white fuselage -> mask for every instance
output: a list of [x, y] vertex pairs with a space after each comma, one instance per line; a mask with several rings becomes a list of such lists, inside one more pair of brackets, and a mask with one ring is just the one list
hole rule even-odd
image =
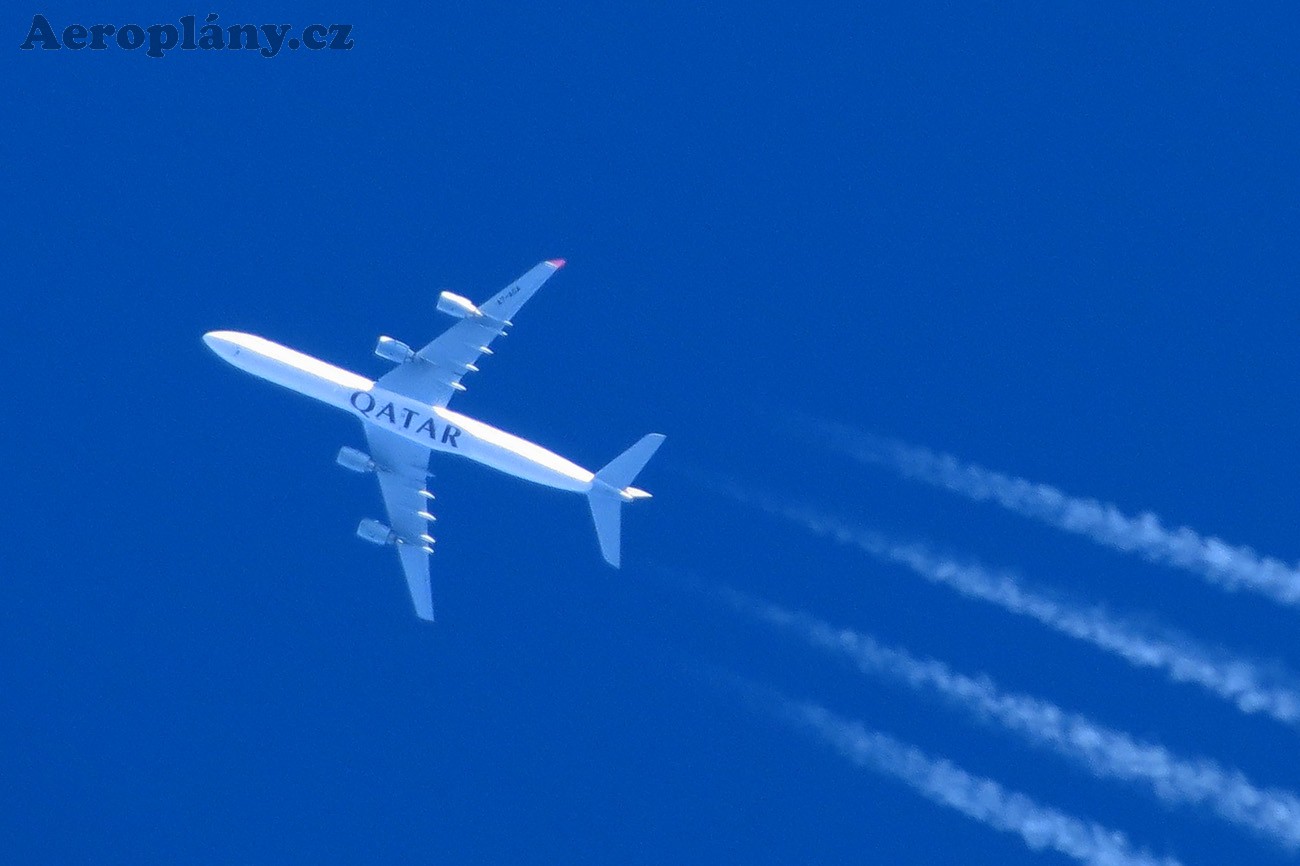
[[365, 423], [388, 429], [433, 451], [458, 455], [525, 480], [563, 490], [586, 493], [592, 489], [593, 473], [538, 445], [474, 419], [443, 408], [426, 405], [383, 389], [371, 380], [257, 336], [221, 330], [204, 335], [208, 346], [231, 364], [257, 376], [353, 414]]

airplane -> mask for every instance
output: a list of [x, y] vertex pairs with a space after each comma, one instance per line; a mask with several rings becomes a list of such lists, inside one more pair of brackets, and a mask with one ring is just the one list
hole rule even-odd
[[461, 456], [529, 482], [587, 495], [602, 557], [613, 567], [621, 566], [621, 505], [652, 497], [650, 493], [630, 485], [665, 439], [663, 434], [649, 433], [601, 469], [593, 473], [543, 447], [447, 408], [452, 396], [467, 389], [460, 381], [466, 373], [477, 372], [480, 356], [493, 354], [491, 342], [511, 328], [513, 316], [566, 261], [556, 258], [541, 263], [480, 305], [446, 290], [440, 294], [435, 309], [459, 321], [417, 352], [394, 338], [380, 336], [374, 354], [397, 365], [375, 381], [255, 335], [231, 331], [210, 331], [202, 338], [211, 350], [237, 368], [355, 415], [362, 422], [369, 453], [343, 445], [335, 459], [343, 468], [377, 476], [389, 523], [364, 518], [355, 532], [360, 539], [396, 549], [418, 618], [434, 621], [429, 559], [436, 544], [428, 525], [436, 520], [431, 511], [435, 495], [428, 488], [430, 454], [436, 453]]

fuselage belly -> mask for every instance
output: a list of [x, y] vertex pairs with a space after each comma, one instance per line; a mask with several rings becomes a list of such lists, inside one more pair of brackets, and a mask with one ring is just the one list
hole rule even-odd
[[585, 493], [592, 488], [593, 473], [541, 446], [464, 415], [444, 408], [426, 405], [378, 387], [374, 381], [289, 348], [252, 335], [224, 332], [207, 337], [208, 345], [230, 363], [254, 375], [353, 414], [367, 424], [389, 430], [433, 451], [465, 457], [523, 480], [562, 490]]

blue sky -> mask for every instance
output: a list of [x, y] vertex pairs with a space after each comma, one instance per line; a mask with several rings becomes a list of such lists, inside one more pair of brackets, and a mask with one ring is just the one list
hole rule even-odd
[[[0, 844], [16, 861], [157, 862], [1069, 862], [933, 805], [760, 712], [700, 672], [716, 666], [813, 701], [1187, 863], [1287, 861], [1288, 855], [1194, 810], [1166, 810], [1136, 788], [1094, 778], [924, 694], [914, 694], [745, 619], [680, 584], [729, 584], [1043, 698], [1186, 754], [1211, 756], [1267, 786], [1300, 788], [1295, 732], [1212, 700], [717, 496], [694, 479], [701, 470], [824, 507], [856, 523], [1021, 572], [1039, 585], [1300, 670], [1295, 613], [842, 458], [784, 418], [805, 412], [920, 444], [1296, 561], [1298, 193], [1297, 18], [1287, 6], [1158, 8], [756, 6], [746, 11], [690, 5], [362, 10], [340, 4], [219, 7], [221, 22], [352, 22], [353, 51], [281, 54], [19, 51], [35, 11], [55, 23], [159, 23], [209, 11], [151, 3], [127, 10], [66, 3], [7, 14], [3, 314], [9, 389], [6, 579], [0, 585], [0, 727], [4, 735]], [[226, 367], [199, 340], [211, 328], [251, 331], [372, 376], [385, 368], [370, 352], [379, 333], [421, 343], [448, 324], [432, 307], [441, 288], [483, 299], [541, 259], [569, 259], [453, 406], [595, 468], [652, 429], [669, 439], [642, 479], [656, 499], [629, 511], [621, 573], [602, 565], [584, 502], [460, 463], [435, 466], [440, 513], [433, 628], [413, 617], [392, 557], [353, 538], [356, 521], [382, 508], [372, 482], [333, 466], [337, 447], [363, 443], [354, 421]]]

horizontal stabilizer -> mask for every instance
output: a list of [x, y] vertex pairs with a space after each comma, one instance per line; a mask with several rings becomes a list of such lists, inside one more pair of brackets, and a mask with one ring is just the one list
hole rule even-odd
[[620, 567], [621, 555], [621, 515], [622, 501], [616, 497], [598, 494], [589, 496], [589, 503], [602, 555], [609, 564], [616, 568]]
[[663, 434], [653, 433], [645, 436], [596, 473], [596, 478], [618, 491], [628, 487], [661, 445], [666, 438]]
[[648, 434], [596, 473], [592, 488], [589, 494], [589, 504], [603, 557], [611, 566], [619, 567], [621, 559], [621, 510], [624, 502], [651, 497], [648, 492], [629, 486], [666, 438], [663, 434]]

